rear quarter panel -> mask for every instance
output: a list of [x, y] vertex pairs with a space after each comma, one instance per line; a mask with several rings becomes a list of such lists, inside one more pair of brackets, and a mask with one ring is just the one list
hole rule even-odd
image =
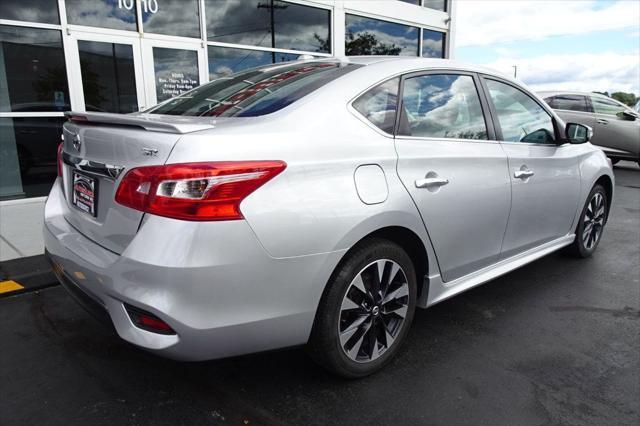
[[[381, 135], [353, 116], [348, 110], [345, 102], [333, 109], [323, 108], [324, 101], [316, 106], [304, 108], [285, 114], [277, 114], [249, 122], [245, 125], [187, 135], [177, 144], [169, 159], [169, 163], [194, 161], [275, 160], [284, 160], [287, 164], [286, 170], [242, 201], [241, 211], [266, 251], [275, 258], [302, 256], [348, 249], [369, 233], [386, 226], [403, 226], [412, 230], [426, 242], [426, 233], [413, 202], [399, 180], [396, 171], [397, 158], [392, 138]], [[384, 172], [388, 189], [388, 196], [385, 201], [375, 204], [365, 204], [358, 195], [353, 175], [359, 165], [378, 164]]]

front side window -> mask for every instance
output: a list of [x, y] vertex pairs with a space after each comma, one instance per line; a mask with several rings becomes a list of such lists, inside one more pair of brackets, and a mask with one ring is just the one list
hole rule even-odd
[[399, 78], [395, 78], [380, 84], [362, 95], [352, 103], [353, 107], [369, 121], [381, 130], [390, 134], [393, 133], [397, 108]]
[[472, 77], [467, 75], [444, 74], [440, 75], [426, 75], [405, 79], [402, 97], [402, 109], [400, 119], [399, 134], [407, 136], [439, 138], [472, 139], [488, 139], [486, 125], [478, 94]]
[[550, 98], [545, 99], [551, 108], [555, 109], [575, 111], [584, 112], [589, 112], [586, 96], [578, 95], [557, 95]]
[[281, 65], [272, 65], [249, 70], [218, 79], [181, 95], [148, 111], [148, 113], [193, 116], [255, 117], [268, 114], [284, 108], [333, 80], [360, 67], [360, 65], [341, 63], [337, 61], [320, 61]]
[[536, 102], [530, 96], [510, 85], [493, 80], [485, 80], [495, 109], [502, 133], [502, 140], [512, 142], [538, 143], [545, 144], [554, 143], [555, 139], [553, 121], [551, 116]]
[[345, 51], [346, 55], [354, 56], [363, 55], [389, 55], [418, 56], [419, 34], [419, 28], [375, 19], [354, 15], [346, 14], [345, 39]]
[[612, 115], [616, 115], [626, 110], [627, 108], [623, 106], [612, 100], [607, 99], [593, 96], [591, 99], [595, 113], [602, 114]]

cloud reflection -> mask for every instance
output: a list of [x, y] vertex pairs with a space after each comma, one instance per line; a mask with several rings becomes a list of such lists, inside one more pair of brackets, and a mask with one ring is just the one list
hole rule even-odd
[[404, 111], [412, 136], [444, 138], [479, 139], [488, 139], [482, 111], [473, 79], [469, 76], [443, 75], [433, 75], [408, 79], [405, 83], [403, 98]]

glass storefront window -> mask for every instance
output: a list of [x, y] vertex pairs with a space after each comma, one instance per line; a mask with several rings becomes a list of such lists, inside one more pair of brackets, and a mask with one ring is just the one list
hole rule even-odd
[[158, 103], [197, 87], [200, 83], [199, 76], [197, 52], [192, 50], [188, 50], [154, 47], [153, 49], [156, 95]]
[[43, 196], [48, 194], [57, 175], [57, 149], [62, 131], [62, 124], [67, 120], [63, 117], [32, 117], [6, 118], [2, 117], [0, 123], [0, 199]]
[[216, 0], [206, 0], [205, 4], [207, 23], [207, 36], [209, 41], [221, 42], [315, 52], [331, 53], [331, 14], [329, 10], [275, 0], [231, 0], [223, 2]]
[[268, 64], [295, 60], [300, 56], [297, 54], [276, 52], [260, 51], [245, 49], [240, 49], [212, 46], [208, 46], [209, 76], [211, 80], [237, 72], [246, 69]]
[[143, 25], [144, 32], [154, 33], [187, 37], [200, 38], [200, 17], [198, 4], [198, 0], [142, 0], [141, 5]]
[[423, 6], [432, 9], [441, 11], [446, 12], [446, 6], [447, 0], [423, 0]]
[[2, 0], [2, 7], [0, 7], [0, 19], [4, 19], [53, 24], [60, 24], [57, 0]]
[[66, 0], [66, 11], [68, 23], [71, 24], [115, 29], [136, 31], [137, 29], [135, 0]]
[[444, 33], [440, 32], [423, 29], [422, 48], [422, 56], [425, 57], [440, 58], [444, 58], [444, 49], [445, 37]]
[[69, 109], [69, 95], [61, 32], [57, 30], [31, 28], [0, 25], [0, 111], [9, 112], [65, 111]]
[[420, 0], [399, 0], [406, 3], [408, 3], [416, 5], [420, 5]]
[[123, 113], [133, 112], [138, 110], [133, 53], [132, 45], [79, 40], [78, 47], [80, 60], [85, 107], [86, 111], [93, 111]]
[[391, 55], [418, 56], [418, 49], [419, 29], [415, 27], [369, 18], [347, 14], [346, 18], [345, 41], [345, 49], [346, 55]]

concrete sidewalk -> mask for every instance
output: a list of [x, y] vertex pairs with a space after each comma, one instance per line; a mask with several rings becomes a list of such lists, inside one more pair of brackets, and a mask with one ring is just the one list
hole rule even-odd
[[44, 203], [47, 197], [0, 201], [0, 262], [25, 257], [44, 254], [44, 247], [42, 234]]

